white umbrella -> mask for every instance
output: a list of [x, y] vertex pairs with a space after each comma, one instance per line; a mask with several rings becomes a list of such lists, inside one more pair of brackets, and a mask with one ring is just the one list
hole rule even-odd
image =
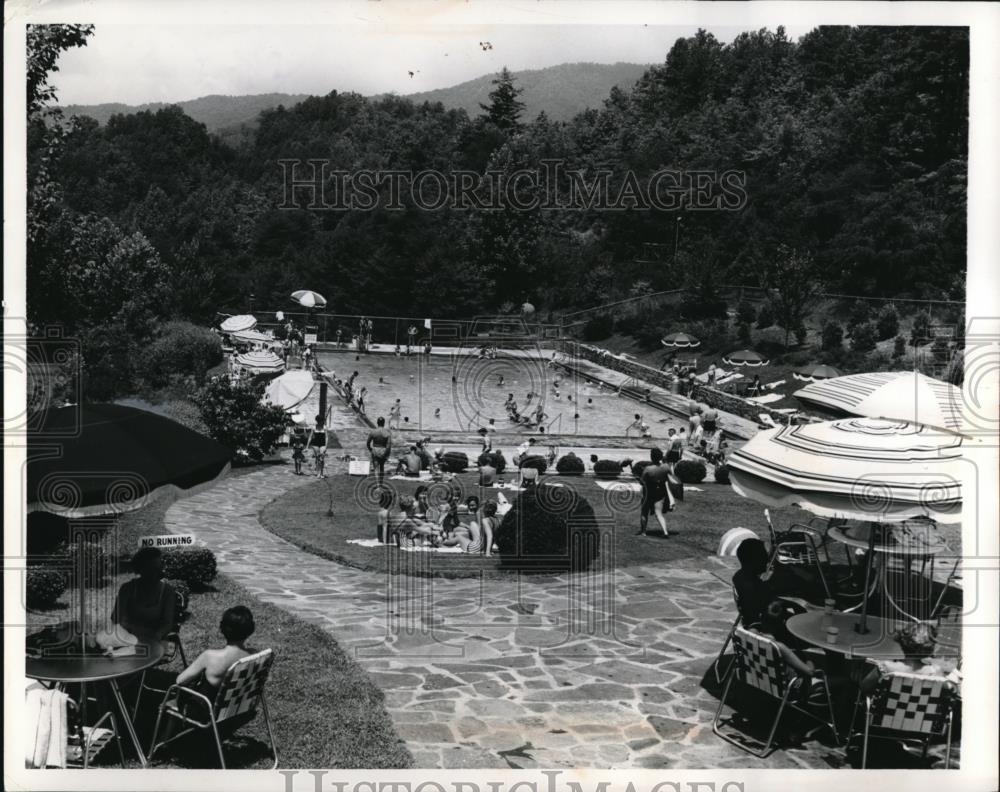
[[249, 330], [256, 326], [257, 322], [256, 318], [251, 315], [238, 315], [234, 316], [230, 316], [221, 323], [220, 328], [224, 333], [232, 333], [242, 331]]
[[236, 365], [246, 370], [252, 374], [264, 375], [269, 374], [277, 374], [285, 370], [285, 364], [282, 358], [269, 350], [253, 350], [237, 356], [234, 361]]
[[855, 415], [911, 421], [951, 432], [962, 432], [962, 394], [958, 387], [916, 372], [878, 372], [843, 376], [811, 384], [794, 393], [797, 398]]
[[312, 374], [308, 371], [296, 370], [286, 372], [269, 383], [265, 392], [265, 399], [274, 405], [280, 406], [287, 410], [293, 409], [302, 403], [311, 393], [315, 384]]
[[681, 332], [677, 332], [668, 335], [661, 339], [661, 343], [664, 347], [673, 348], [695, 348], [699, 346], [701, 342], [695, 337], [689, 334]]
[[723, 362], [734, 367], [759, 367], [768, 365], [769, 361], [765, 356], [753, 350], [745, 349], [733, 352], [723, 358]]
[[236, 341], [250, 344], [257, 343], [266, 343], [274, 340], [272, 337], [255, 330], [244, 330], [246, 331], [235, 332], [231, 334], [231, 338]]
[[310, 290], [300, 290], [295, 292], [291, 295], [291, 299], [306, 308], [321, 308], [327, 306], [327, 299], [320, 294]]
[[933, 431], [919, 424], [862, 417], [784, 427], [760, 432], [732, 455], [728, 461], [731, 484], [738, 493], [772, 507], [797, 505], [821, 516], [879, 522], [898, 522], [917, 517], [928, 517], [940, 523], [958, 523], [961, 518], [962, 436]]
[[831, 366], [823, 364], [812, 364], [796, 368], [793, 372], [793, 377], [799, 381], [814, 382], [831, 379], [842, 376], [840, 371]]

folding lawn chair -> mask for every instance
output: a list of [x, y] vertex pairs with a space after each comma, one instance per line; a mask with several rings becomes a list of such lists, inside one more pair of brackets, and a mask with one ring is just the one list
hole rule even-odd
[[[119, 758], [123, 768], [126, 762], [114, 714], [109, 711], [102, 715], [93, 726], [84, 726], [81, 721], [79, 707], [73, 699], [67, 700], [69, 728], [66, 755], [67, 767], [88, 769], [90, 765], [102, 750], [114, 739], [117, 743]], [[102, 727], [106, 720], [111, 728]]]
[[[775, 529], [771, 520], [769, 509], [764, 508], [764, 514], [768, 529], [771, 546], [771, 555], [768, 568], [773, 568], [775, 563], [798, 566], [815, 566], [824, 590], [826, 598], [831, 598], [832, 594], [825, 575], [818, 551], [820, 546], [825, 548], [825, 534], [808, 525], [798, 524], [780, 532]], [[831, 562], [827, 551], [827, 565]]]

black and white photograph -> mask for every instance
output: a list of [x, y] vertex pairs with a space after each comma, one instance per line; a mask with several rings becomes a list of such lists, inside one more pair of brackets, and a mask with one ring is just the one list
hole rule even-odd
[[59, 2], [8, 6], [5, 29], [4, 478], [5, 787], [12, 789], [270, 789], [288, 792], [371, 792], [386, 783], [438, 792], [744, 790], [905, 782], [905, 789], [997, 789], [997, 730], [1000, 166], [1000, 6], [962, 3], [355, 2], [248, 5], [218, 1], [202, 4]]

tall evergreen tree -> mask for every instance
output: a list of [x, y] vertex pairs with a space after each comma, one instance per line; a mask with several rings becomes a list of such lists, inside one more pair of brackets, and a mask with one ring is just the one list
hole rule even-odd
[[519, 122], [525, 106], [518, 98], [523, 89], [514, 86], [515, 77], [505, 66], [492, 82], [495, 87], [489, 94], [490, 104], [480, 104], [488, 120], [509, 135], [520, 131], [523, 125]]

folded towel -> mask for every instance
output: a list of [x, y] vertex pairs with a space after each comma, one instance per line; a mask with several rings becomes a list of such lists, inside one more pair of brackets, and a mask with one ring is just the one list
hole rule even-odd
[[642, 490], [642, 486], [639, 482], [619, 481], [603, 481], [599, 480], [595, 483], [604, 490], [627, 491], [631, 491], [638, 492]]
[[67, 694], [56, 689], [48, 690], [37, 681], [33, 681], [26, 686], [26, 701], [25, 722], [27, 739], [26, 746], [26, 766], [30, 768], [66, 767], [67, 723]]

